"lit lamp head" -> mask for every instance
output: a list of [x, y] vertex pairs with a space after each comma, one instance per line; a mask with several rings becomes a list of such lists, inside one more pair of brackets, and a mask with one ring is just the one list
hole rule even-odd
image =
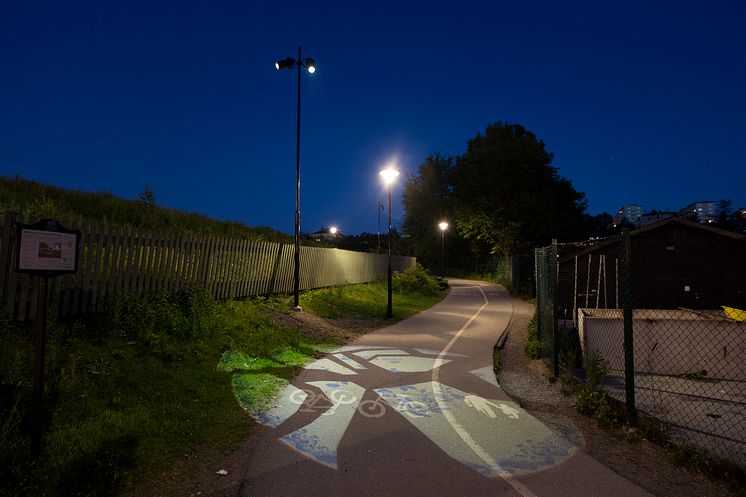
[[380, 176], [382, 177], [385, 184], [391, 186], [399, 175], [399, 171], [392, 166], [389, 166], [379, 172]]
[[447, 222], [443, 221], [441, 222], [440, 222], [438, 226], [439, 226], [440, 230], [443, 231], [447, 230], [448, 226], [449, 226]]
[[332, 235], [336, 235], [338, 232], [338, 228], [333, 226], [333, 227], [329, 228], [331, 229], [329, 230]]
[[316, 72], [316, 68], [315, 63], [313, 59], [309, 57], [304, 60], [303, 64], [306, 68], [309, 73], [312, 74]]

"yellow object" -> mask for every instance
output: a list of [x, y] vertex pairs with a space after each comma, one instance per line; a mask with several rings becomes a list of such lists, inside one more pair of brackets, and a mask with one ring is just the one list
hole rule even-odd
[[746, 311], [725, 306], [721, 306], [724, 310], [727, 317], [740, 322], [746, 321]]

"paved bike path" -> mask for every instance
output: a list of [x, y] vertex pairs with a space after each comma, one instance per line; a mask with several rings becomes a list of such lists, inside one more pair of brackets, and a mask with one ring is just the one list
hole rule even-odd
[[492, 370], [493, 345], [511, 320], [512, 306], [503, 288], [479, 282], [450, 279], [451, 291], [441, 303], [413, 317], [364, 336], [308, 365], [266, 411], [253, 414], [266, 428], [255, 440], [256, 446], [237, 493], [244, 497], [341, 496], [520, 496], [524, 497], [565, 496], [651, 496], [645, 491], [584, 454], [582, 438], [569, 422], [555, 419], [549, 426], [519, 407], [499, 388]]

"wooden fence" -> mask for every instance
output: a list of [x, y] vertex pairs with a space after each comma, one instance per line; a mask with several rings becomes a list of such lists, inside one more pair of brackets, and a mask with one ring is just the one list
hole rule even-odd
[[[189, 287], [204, 287], [218, 300], [276, 293], [291, 293], [293, 289], [293, 245], [245, 239], [218, 238], [211, 236], [158, 234], [130, 227], [108, 226], [80, 219], [59, 219], [66, 228], [80, 229], [82, 233], [79, 249], [79, 271], [75, 274], [56, 277], [50, 280], [50, 302], [57, 304], [59, 315], [66, 316], [102, 311], [108, 297], [118, 294], [143, 294], [160, 291], [170, 292]], [[301, 246], [300, 289], [308, 289], [343, 284], [375, 281], [387, 277], [387, 255], [355, 252], [344, 250]], [[0, 303], [20, 321], [36, 317], [37, 277], [16, 273], [16, 223], [21, 221], [18, 215], [2, 214], [0, 220]], [[392, 262], [393, 271], [400, 271], [415, 265], [415, 257], [393, 256]]]

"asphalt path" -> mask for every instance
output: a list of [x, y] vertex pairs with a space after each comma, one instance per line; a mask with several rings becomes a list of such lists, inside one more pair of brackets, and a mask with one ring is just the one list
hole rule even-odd
[[647, 496], [651, 494], [589, 457], [583, 450], [583, 438], [567, 420], [542, 421], [524, 410], [501, 390], [492, 371], [494, 345], [511, 320], [512, 306], [503, 288], [476, 281], [450, 280], [451, 292], [441, 303], [413, 317], [364, 336], [308, 365], [266, 411], [253, 413], [263, 427], [236, 493], [244, 497], [375, 496], [515, 496], [520, 497]]

